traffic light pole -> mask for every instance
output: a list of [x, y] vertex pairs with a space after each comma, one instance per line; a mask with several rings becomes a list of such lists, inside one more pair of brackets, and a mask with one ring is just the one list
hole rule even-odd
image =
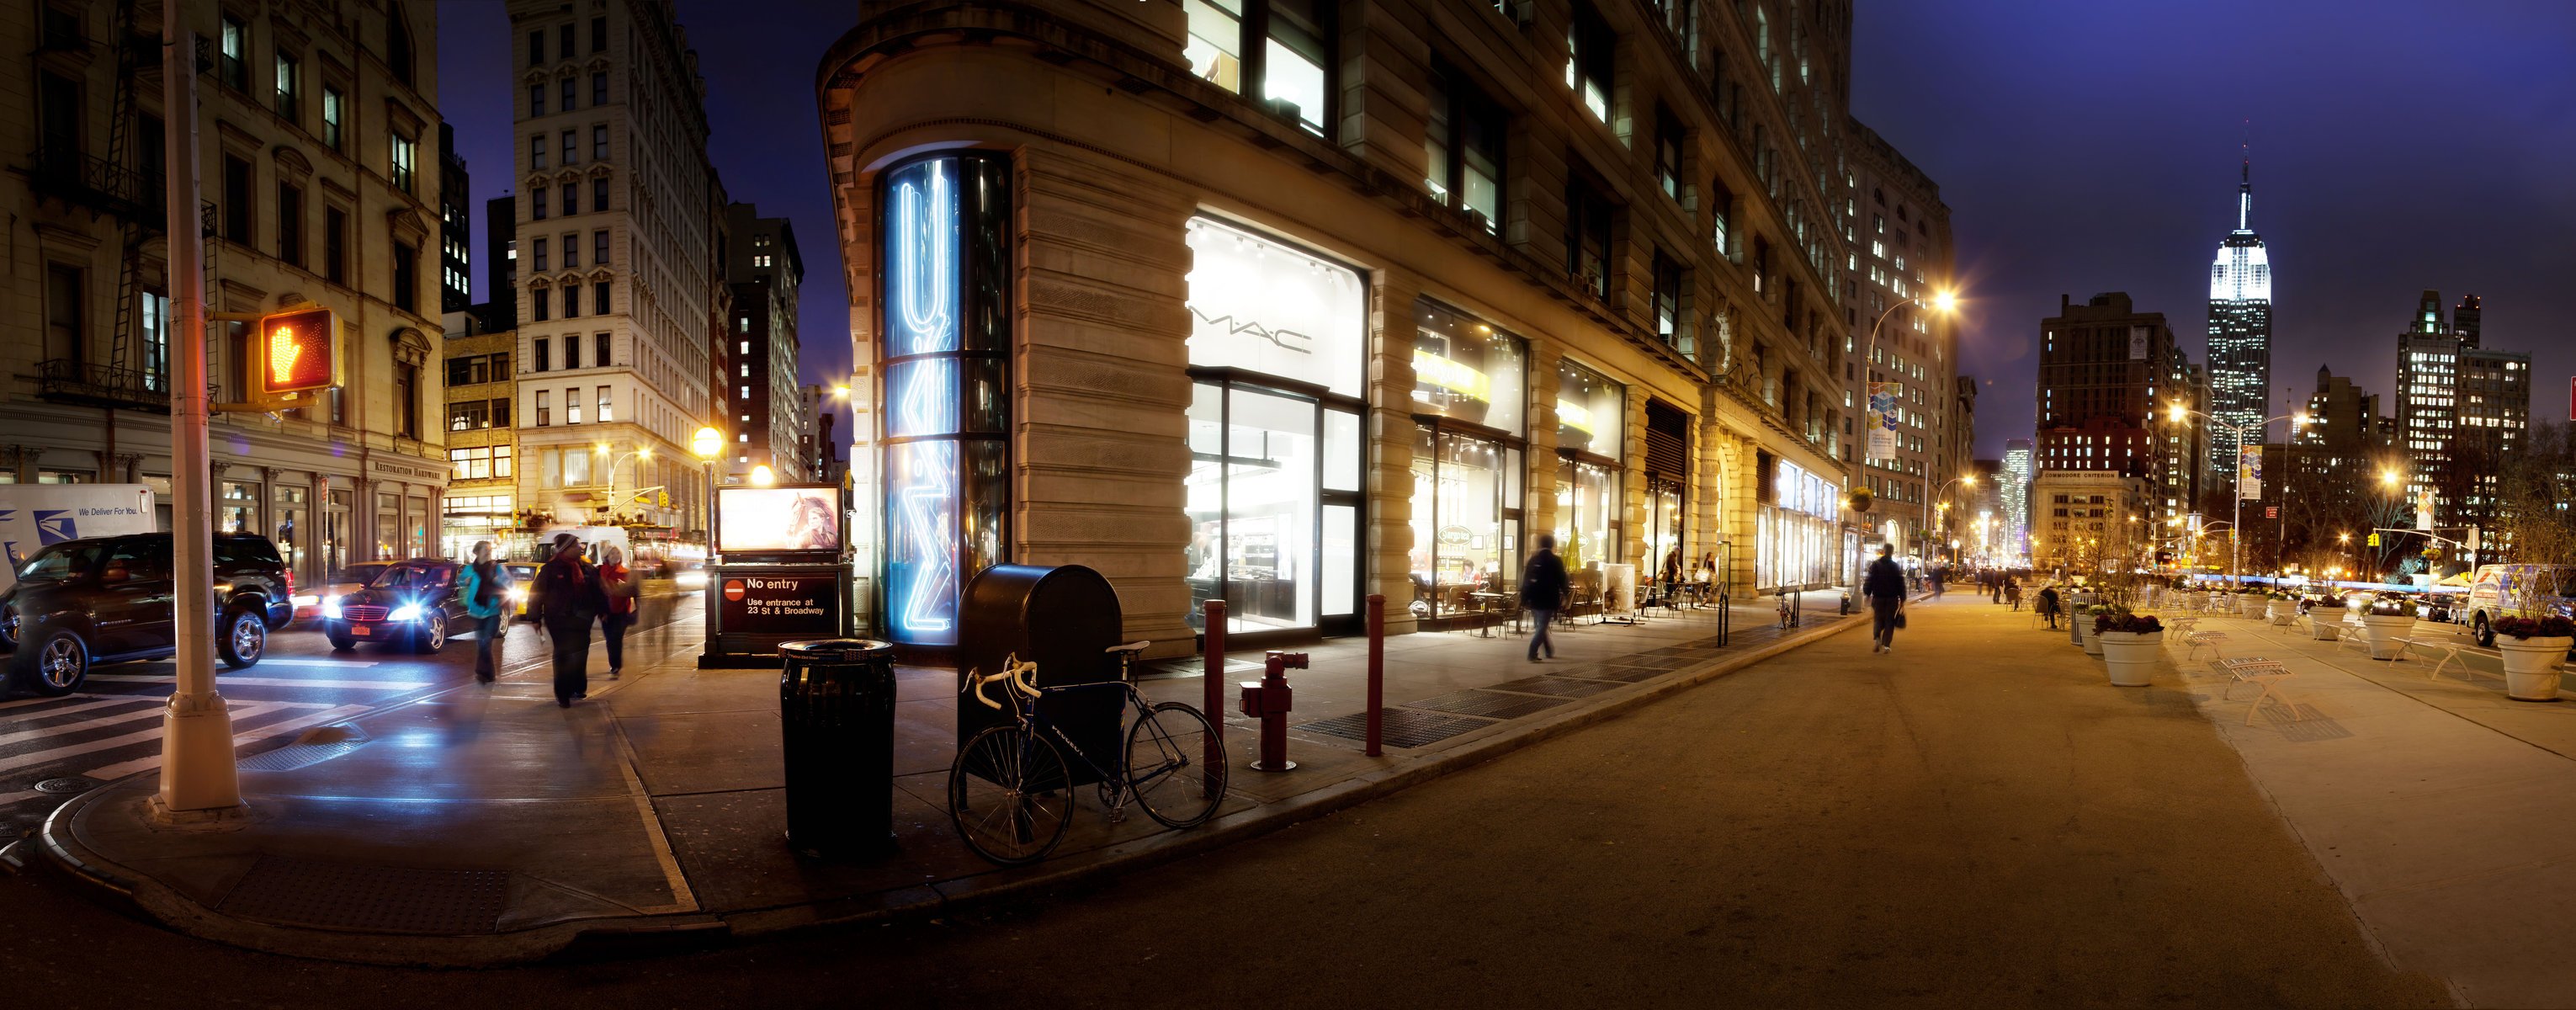
[[195, 36], [184, 21], [189, 4], [164, 3], [164, 112], [169, 283], [177, 330], [171, 430], [176, 656], [176, 685], [165, 707], [161, 784], [151, 806], [155, 819], [163, 823], [201, 822], [237, 817], [243, 814], [230, 715], [214, 681], [211, 539], [214, 521], [210, 484], [203, 238], [199, 217], [199, 163]]

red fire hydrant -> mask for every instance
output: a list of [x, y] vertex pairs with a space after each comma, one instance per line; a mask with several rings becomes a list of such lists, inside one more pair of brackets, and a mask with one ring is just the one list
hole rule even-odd
[[1292, 706], [1292, 691], [1283, 674], [1287, 667], [1308, 668], [1308, 654], [1271, 651], [1266, 653], [1264, 677], [1260, 682], [1240, 682], [1242, 711], [1245, 716], [1260, 719], [1259, 760], [1250, 765], [1255, 771], [1282, 772], [1297, 767], [1286, 757], [1287, 741], [1286, 736], [1287, 716]]

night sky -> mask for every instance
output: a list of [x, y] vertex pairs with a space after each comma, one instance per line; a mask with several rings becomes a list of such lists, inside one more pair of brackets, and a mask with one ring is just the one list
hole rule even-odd
[[[2202, 361], [2208, 265], [2233, 220], [2239, 146], [2251, 130], [2255, 191], [2253, 225], [2266, 241], [2275, 275], [2274, 403], [2288, 384], [2303, 399], [2321, 364], [2354, 377], [2391, 411], [2396, 342], [2423, 288], [2485, 296], [2484, 345], [2534, 353], [2534, 416], [2563, 419], [2576, 366], [2576, 326], [2552, 299], [2576, 274], [2576, 3], [2414, 2], [1919, 3], [1861, 2], [1856, 15], [1854, 111], [1937, 181], [1952, 209], [1964, 295], [1963, 370], [1980, 379], [1978, 455], [1999, 457], [2004, 439], [2030, 436], [2038, 320], [2055, 313], [2059, 296], [2128, 290], [2142, 311], [2158, 311]], [[793, 219], [807, 267], [801, 316], [805, 381], [828, 383], [847, 372], [846, 308], [811, 83], [822, 52], [854, 23], [849, 0], [715, 4], [685, 0], [678, 7], [707, 82], [712, 156], [732, 198]], [[512, 103], [518, 99], [505, 8], [497, 2], [441, 4], [441, 106], [475, 175], [475, 207], [510, 188]], [[478, 301], [488, 276], [476, 263]]]

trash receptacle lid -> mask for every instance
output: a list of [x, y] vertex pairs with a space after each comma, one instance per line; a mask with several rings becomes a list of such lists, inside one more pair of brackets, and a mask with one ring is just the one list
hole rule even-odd
[[778, 647], [782, 656], [810, 662], [847, 662], [891, 654], [892, 644], [878, 640], [856, 639], [823, 639], [783, 643]]

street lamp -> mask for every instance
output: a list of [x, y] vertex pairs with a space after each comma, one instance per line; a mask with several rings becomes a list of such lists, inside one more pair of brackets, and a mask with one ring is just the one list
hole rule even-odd
[[[1869, 380], [1874, 377], [1871, 369], [1874, 365], [1876, 341], [1885, 321], [1897, 310], [1909, 304], [1924, 305], [1943, 314], [1955, 312], [1958, 302], [1956, 294], [1946, 289], [1932, 293], [1928, 303], [1918, 297], [1910, 297], [1890, 305], [1874, 322], [1864, 352], [1864, 362], [1871, 362], [1860, 370], [1864, 380], [1861, 403], [1866, 410], [1869, 406]], [[1865, 487], [1865, 469], [1869, 459], [1866, 432], [1868, 428], [1863, 427], [1861, 450], [1855, 454], [1856, 461], [1852, 476], [1852, 487]], [[1856, 567], [1852, 574], [1855, 590], [1853, 595], [1857, 597], [1861, 573]], [[1927, 497], [1927, 523], [1929, 498]]]
[[[2302, 412], [2268, 418], [2242, 425], [2232, 424], [2200, 411], [2189, 410], [2178, 401], [2169, 405], [2168, 420], [2180, 424], [2189, 416], [2198, 416], [2209, 422], [2213, 428], [2225, 428], [2232, 434], [2240, 456], [2246, 432], [2262, 433], [2272, 421], [2287, 420], [2291, 422], [2291, 435], [2295, 439], [2297, 430], [2307, 422], [2307, 416]], [[2241, 532], [2231, 536], [2230, 580], [2232, 585], [2241, 589]], [[2233, 496], [2231, 527], [2241, 529], [2242, 487]], [[2384, 470], [2382, 474], [2383, 483], [2389, 482], [2394, 474]]]
[[691, 451], [701, 460], [705, 475], [704, 530], [708, 558], [711, 563], [715, 553], [715, 479], [714, 462], [724, 449], [723, 433], [710, 426], [699, 428], [692, 436]]
[[[606, 481], [608, 489], [607, 508], [613, 521], [617, 507], [616, 486], [616, 467], [630, 459], [637, 461], [639, 474], [643, 465], [649, 462], [653, 451], [649, 446], [616, 455], [611, 461]], [[601, 454], [607, 454], [611, 448], [606, 442], [595, 444], [595, 451]]]
[[752, 485], [759, 487], [769, 487], [775, 483], [775, 475], [772, 469], [766, 465], [754, 465], [750, 475], [750, 481]]
[[[1976, 478], [1972, 473], [1947, 480], [1936, 490], [1925, 498], [1924, 524], [1926, 537], [1931, 538], [1931, 517], [1933, 500], [1946, 491], [1953, 484], [1969, 487], [1975, 486]], [[1929, 555], [1933, 549], [1937, 549], [1938, 539], [1930, 539], [1932, 548], [1927, 549], [1926, 564], [1930, 561]], [[1945, 514], [1948, 508], [1948, 502], [1942, 502], [1940, 507]]]

